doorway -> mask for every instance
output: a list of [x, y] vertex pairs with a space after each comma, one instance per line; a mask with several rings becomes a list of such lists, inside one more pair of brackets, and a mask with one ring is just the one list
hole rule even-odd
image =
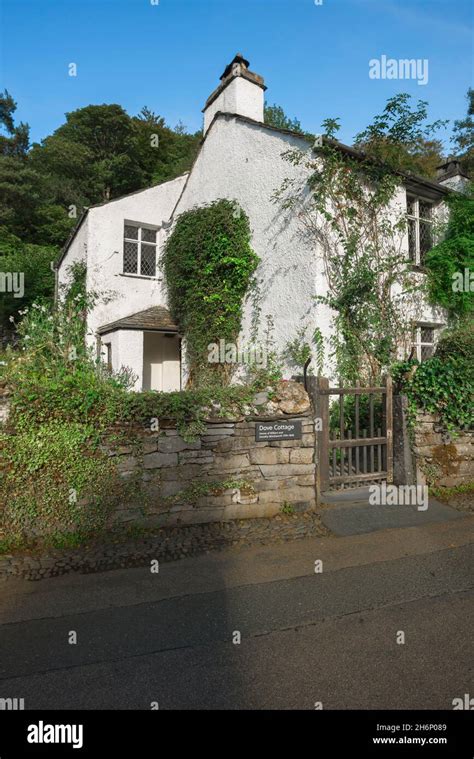
[[179, 338], [175, 333], [144, 332], [143, 351], [143, 390], [152, 390], [163, 392], [179, 391], [181, 387], [181, 351]]

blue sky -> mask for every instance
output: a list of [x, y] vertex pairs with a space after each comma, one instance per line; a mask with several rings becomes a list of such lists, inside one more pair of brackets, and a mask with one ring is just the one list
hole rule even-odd
[[[119, 103], [132, 115], [146, 105], [164, 117], [172, 127], [181, 119], [191, 132], [201, 127], [203, 102], [217, 84], [221, 72], [237, 51], [249, 58], [252, 70], [264, 76], [268, 88], [267, 99], [283, 106], [288, 115], [298, 117], [305, 128], [318, 133], [323, 118], [339, 116], [343, 127], [338, 137], [347, 143], [383, 109], [386, 99], [403, 90], [430, 103], [430, 120], [462, 118], [466, 110], [465, 93], [473, 81], [471, 0], [324, 0], [320, 6], [313, 0], [160, 0], [157, 6], [149, 0], [1, 0], [1, 88], [6, 87], [18, 102], [17, 119], [29, 122], [33, 141], [39, 141], [64, 122], [64, 113], [92, 103]], [[369, 59], [382, 57], [429, 59], [429, 82], [421, 86], [416, 81], [374, 80], [369, 78]], [[77, 78], [68, 76], [68, 63], [77, 64]]]

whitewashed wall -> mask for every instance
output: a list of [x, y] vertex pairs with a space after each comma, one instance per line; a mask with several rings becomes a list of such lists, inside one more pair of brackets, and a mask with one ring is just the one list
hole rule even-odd
[[69, 247], [66, 255], [63, 259], [59, 268], [58, 273], [59, 297], [61, 297], [64, 287], [68, 286], [70, 282], [69, 270], [72, 265], [81, 261], [86, 261], [88, 253], [89, 233], [89, 217], [87, 214]]
[[[283, 152], [295, 147], [309, 153], [312, 146], [306, 147], [300, 138], [275, 132], [229, 115], [222, 115], [213, 124], [177, 207], [175, 216], [197, 205], [203, 205], [221, 198], [235, 200], [248, 214], [252, 231], [252, 244], [261, 261], [257, 274], [261, 289], [260, 334], [263, 338], [266, 315], [272, 315], [275, 324], [274, 335], [276, 349], [280, 352], [284, 350], [288, 342], [296, 337], [299, 328], [306, 327], [306, 335], [310, 340], [316, 326], [320, 329], [327, 349], [332, 331], [332, 313], [328, 307], [314, 302], [314, 295], [327, 295], [327, 286], [322, 255], [317, 243], [304, 237], [303, 227], [293, 212], [281, 210], [280, 204], [272, 202], [272, 195], [288, 177], [301, 186], [307, 181], [307, 170], [302, 166], [295, 167], [281, 156]], [[439, 309], [433, 309], [420, 294], [407, 307], [412, 318], [418, 321], [444, 323], [444, 313]], [[406, 190], [401, 186], [394, 199], [392, 209], [394, 219], [406, 214]], [[252, 305], [247, 301], [243, 323], [242, 340], [244, 344], [250, 340]], [[408, 254], [408, 234], [400, 236], [400, 250]], [[334, 374], [326, 350], [325, 372], [328, 376]], [[296, 372], [293, 366], [285, 365], [284, 376], [289, 377]], [[421, 282], [423, 274], [415, 274], [414, 278]]]
[[[110, 291], [112, 298], [109, 303], [99, 303], [89, 316], [89, 332], [93, 334], [101, 326], [156, 305], [166, 305], [161, 274], [158, 270], [156, 278], [123, 275], [123, 236], [125, 220], [160, 226], [169, 219], [183, 187], [187, 174], [174, 180], [138, 193], [113, 201], [105, 205], [89, 209], [89, 227], [87, 287], [91, 291], [101, 292]], [[158, 253], [163, 240], [164, 231], [160, 231]]]
[[264, 90], [248, 80], [242, 77], [236, 77], [228, 84], [220, 94], [206, 109], [204, 115], [204, 134], [207, 132], [217, 112], [221, 112], [233, 114], [239, 114], [255, 120], [263, 122], [264, 118]]
[[[160, 274], [154, 279], [122, 275], [123, 220], [159, 225], [169, 219], [177, 202], [174, 219], [187, 210], [224, 198], [237, 202], [249, 217], [252, 233], [252, 246], [261, 260], [257, 273], [260, 291], [259, 341], [263, 342], [267, 316], [273, 317], [275, 349], [280, 352], [296, 337], [299, 329], [304, 328], [309, 339], [317, 326], [321, 330], [327, 347], [332, 330], [332, 314], [326, 306], [314, 303], [314, 296], [328, 294], [321, 251], [315, 242], [304, 237], [302, 226], [294, 212], [282, 210], [280, 205], [272, 201], [272, 196], [287, 177], [305, 185], [308, 171], [302, 166], [294, 166], [282, 157], [282, 153], [293, 148], [312, 151], [300, 138], [268, 129], [228, 114], [219, 116], [208, 133], [191, 174], [164, 184], [92, 209], [75, 239], [61, 268], [60, 280], [67, 266], [88, 249], [88, 289], [110, 292], [111, 302], [98, 304], [89, 318], [89, 341], [95, 346], [95, 333], [98, 327], [154, 305], [166, 305], [166, 294]], [[412, 307], [412, 317], [419, 321], [443, 323], [443, 312], [432, 308], [420, 297]], [[244, 346], [250, 342], [254, 306], [249, 298], [245, 306], [241, 342]], [[120, 355], [138, 356], [133, 332], [124, 331], [117, 347]], [[407, 212], [405, 190], [401, 188], [393, 203], [394, 216]], [[289, 364], [284, 367], [284, 377], [291, 377], [296, 369]], [[401, 248], [408, 255], [408, 240], [406, 235], [401, 241]], [[141, 357], [139, 364], [128, 364], [139, 375], [142, 370]], [[326, 355], [325, 375], [333, 372]], [[160, 248], [164, 241], [166, 232], [160, 231]], [[183, 385], [186, 371], [183, 366]]]
[[[221, 116], [214, 123], [208, 134], [177, 208], [175, 217], [197, 205], [203, 205], [222, 198], [236, 201], [248, 215], [252, 231], [252, 246], [261, 260], [257, 274], [261, 289], [260, 337], [262, 341], [266, 315], [273, 316], [275, 324], [274, 336], [277, 349], [282, 350], [288, 339], [294, 338], [299, 327], [307, 323], [315, 325], [316, 313], [312, 298], [315, 292], [318, 269], [315, 256], [302, 241], [298, 222], [289, 214], [282, 214], [278, 205], [271, 202], [271, 196], [288, 175], [299, 175], [302, 171], [281, 158], [281, 152], [301, 145], [301, 139], [277, 133], [229, 116]], [[242, 343], [249, 342], [251, 333], [252, 305], [247, 302], [244, 313]], [[320, 318], [323, 329], [328, 330], [328, 315], [321, 312]], [[295, 370], [287, 366], [285, 375], [290, 376]]]
[[[89, 345], [95, 346], [95, 333], [99, 327], [153, 306], [166, 304], [160, 271], [154, 278], [123, 275], [123, 233], [125, 220], [161, 226], [164, 221], [168, 221], [186, 180], [186, 174], [170, 182], [115, 200], [103, 205], [90, 208], [59, 269], [59, 283], [67, 281], [67, 269], [74, 261], [87, 257], [87, 287], [89, 292], [95, 291], [109, 301], [100, 301], [89, 315], [88, 332]], [[165, 232], [160, 231], [158, 237], [158, 256]]]

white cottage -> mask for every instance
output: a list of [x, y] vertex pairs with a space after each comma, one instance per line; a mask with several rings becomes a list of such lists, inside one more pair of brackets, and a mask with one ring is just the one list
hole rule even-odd
[[[207, 100], [204, 109], [204, 134], [199, 153], [190, 172], [175, 179], [86, 210], [66, 245], [57, 264], [57, 285], [67, 284], [69, 266], [82, 259], [87, 265], [87, 288], [91, 291], [108, 291], [114, 295], [109, 301], [97, 304], [88, 319], [88, 340], [114, 371], [127, 366], [137, 377], [135, 388], [168, 391], [182, 388], [185, 371], [181, 358], [181, 338], [167, 307], [166, 294], [158, 263], [164, 241], [175, 219], [184, 211], [223, 198], [236, 201], [248, 215], [252, 231], [252, 246], [261, 260], [258, 272], [261, 296], [261, 319], [271, 315], [274, 325], [274, 342], [277, 350], [282, 350], [303, 326], [319, 327], [324, 337], [328, 338], [331, 328], [331, 315], [325, 307], [314, 305], [314, 296], [326, 293], [323, 261], [302, 237], [300, 226], [294, 215], [282, 213], [271, 197], [287, 176], [305, 181], [304, 168], [290, 165], [281, 155], [290, 148], [312, 151], [312, 147], [300, 134], [264, 125], [264, 93], [266, 88], [262, 77], [249, 70], [249, 62], [238, 54], [223, 72], [219, 85]], [[439, 182], [409, 176], [395, 201], [410, 217], [412, 234], [405, 244], [415, 264], [420, 262], [428, 226], [441, 206], [448, 187], [457, 188], [467, 181], [461, 174], [457, 162], [452, 161], [440, 168]], [[416, 333], [416, 349], [419, 359], [430, 354], [443, 321], [443, 314], [422, 303]], [[252, 308], [249, 302], [245, 308], [242, 337], [245, 342], [251, 331]], [[295, 369], [287, 366], [285, 376], [290, 377]]]

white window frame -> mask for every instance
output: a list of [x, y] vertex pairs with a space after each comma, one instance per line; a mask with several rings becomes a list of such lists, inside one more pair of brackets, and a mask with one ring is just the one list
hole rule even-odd
[[[159, 233], [160, 227], [146, 223], [124, 220], [123, 228], [122, 247], [122, 275], [125, 276], [153, 279], [157, 278], [158, 257]], [[153, 275], [141, 274], [142, 243], [149, 245], [154, 245], [155, 249], [155, 270]], [[137, 265], [137, 272], [124, 272], [124, 258], [125, 252], [124, 247], [126, 242], [138, 244]], [[156, 241], [155, 243], [142, 240], [142, 229], [148, 229], [156, 232]], [[138, 229], [138, 237], [135, 239], [125, 237], [125, 229], [128, 225]]]
[[[413, 258], [410, 249], [410, 234], [408, 229], [408, 249], [409, 255], [413, 263], [417, 266], [422, 266], [423, 264], [420, 253], [420, 209], [419, 211], [420, 202], [428, 204], [430, 207], [430, 218], [428, 219], [422, 217], [421, 221], [428, 222], [431, 226], [432, 241], [434, 245], [434, 211], [435, 203], [430, 199], [408, 193], [406, 194], [407, 215], [407, 219], [415, 222], [415, 249]], [[414, 204], [414, 213], [409, 213], [408, 208], [409, 202]]]
[[[412, 344], [415, 349], [415, 356], [420, 363], [428, 359], [422, 357], [422, 347], [429, 347], [433, 348], [433, 355], [437, 344], [439, 335], [443, 325], [439, 324], [419, 322], [414, 325], [414, 335]], [[433, 329], [433, 341], [422, 341], [421, 336], [421, 329]]]

